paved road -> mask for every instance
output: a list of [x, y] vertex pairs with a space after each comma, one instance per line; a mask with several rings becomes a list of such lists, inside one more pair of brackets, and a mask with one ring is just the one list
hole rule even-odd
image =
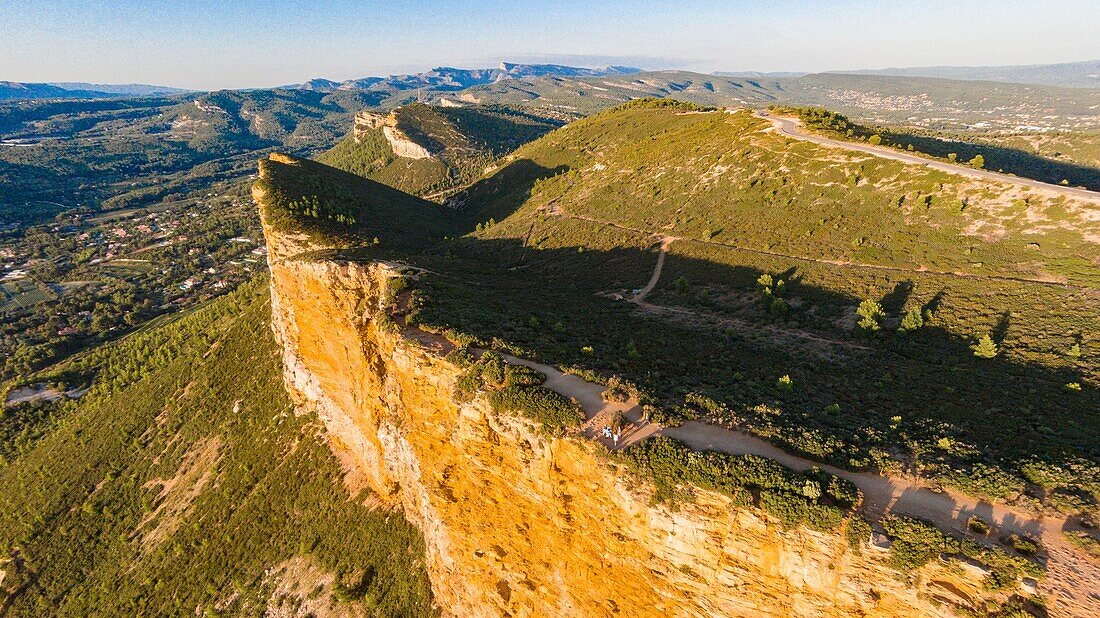
[[844, 141], [804, 132], [801, 121], [793, 118], [775, 116], [759, 112], [757, 116], [769, 120], [780, 133], [789, 137], [822, 145], [858, 151], [884, 158], [924, 166], [949, 173], [975, 178], [1018, 185], [1051, 192], [1061, 195], [1100, 203], [1100, 192], [1073, 187], [1050, 184], [1030, 179], [984, 170], [971, 168], [917, 156], [886, 147], [869, 145], [864, 143]]

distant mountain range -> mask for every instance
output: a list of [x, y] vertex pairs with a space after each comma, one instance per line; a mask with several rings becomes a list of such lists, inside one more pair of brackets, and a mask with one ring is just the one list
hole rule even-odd
[[72, 82], [44, 83], [30, 83], [6, 81], [0, 81], [0, 100], [59, 99], [91, 99], [148, 96], [160, 96], [188, 92], [183, 89], [143, 84], [127, 84], [115, 85]]
[[550, 64], [520, 64], [501, 62], [497, 68], [473, 69], [463, 69], [447, 67], [438, 67], [422, 73], [353, 79], [339, 82], [322, 78], [313, 79], [301, 84], [288, 85], [284, 88], [332, 92], [339, 90], [366, 90], [393, 92], [420, 88], [441, 91], [455, 91], [479, 85], [490, 84], [511, 78], [527, 78], [548, 76], [571, 77], [599, 77], [609, 75], [623, 75], [639, 73], [641, 69], [631, 67], [611, 66], [598, 69]]
[[[575, 80], [609, 78], [616, 79], [684, 73], [673, 71], [643, 72], [638, 68], [619, 66], [590, 68], [551, 64], [523, 64], [502, 62], [495, 68], [467, 69], [439, 67], [420, 73], [361, 78], [339, 81], [320, 78], [280, 87], [285, 90], [311, 91], [325, 94], [345, 92], [361, 94], [371, 105], [400, 104], [410, 100], [411, 91], [422, 90], [428, 99], [464, 90], [497, 86], [506, 80], [525, 82], [538, 79]], [[1093, 61], [1040, 65], [985, 67], [942, 66], [840, 71], [829, 72], [835, 75], [916, 77], [1089, 88], [1100, 88], [1100, 60]], [[192, 91], [169, 87], [143, 84], [100, 84], [73, 82], [31, 83], [0, 81], [0, 101], [47, 99], [96, 99], [175, 95]], [[712, 73], [715, 84], [702, 80], [704, 89], [712, 91], [727, 80], [747, 80], [748, 85], [758, 89], [760, 83], [811, 77], [805, 72], [783, 72], [737, 71]], [[647, 81], [623, 86], [632, 90], [649, 90]], [[676, 84], [670, 84], [671, 91], [680, 91]], [[555, 89], [563, 84], [548, 84]], [[693, 80], [703, 76], [693, 73]]]
[[1003, 66], [941, 66], [879, 69], [871, 70], [834, 71], [838, 73], [854, 74], [929, 77], [974, 81], [991, 81], [1029, 84], [1100, 88], [1100, 60], [1054, 64]]
[[710, 74], [715, 76], [722, 77], [751, 78], [793, 78], [802, 77], [808, 74], [804, 72], [790, 72], [782, 71], [770, 72], [748, 71], [717, 71]]

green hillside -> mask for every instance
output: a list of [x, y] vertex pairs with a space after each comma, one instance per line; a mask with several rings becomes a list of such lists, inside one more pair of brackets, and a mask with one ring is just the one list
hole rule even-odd
[[436, 107], [420, 104], [412, 104], [393, 110], [398, 129], [435, 155], [428, 160], [397, 157], [379, 129], [359, 130], [316, 159], [321, 162], [417, 195], [446, 194], [477, 179], [495, 159], [557, 127], [560, 123], [525, 112], [503, 107]]
[[[499, 169], [459, 197], [472, 235], [448, 241], [419, 261], [442, 276], [425, 278], [420, 321], [433, 327], [456, 329], [528, 356], [605, 377], [617, 375], [637, 385], [663, 418], [697, 417], [756, 433], [790, 450], [850, 468], [915, 473], [985, 496], [1073, 512], [1092, 508], [1098, 495], [1098, 395], [1096, 225], [1081, 205], [877, 158], [836, 151], [781, 137], [753, 115], [638, 102], [573, 123], [521, 148]], [[626, 302], [651, 279], [661, 243], [668, 248], [661, 275], [644, 301]]]
[[340, 468], [324, 441], [323, 429], [313, 415], [296, 415], [283, 389], [278, 351], [270, 335], [266, 284], [256, 281], [201, 308], [92, 351], [41, 379], [94, 384], [82, 398], [62, 403], [25, 405], [0, 415], [0, 544], [4, 549], [0, 615], [166, 615], [203, 614], [262, 615], [269, 610], [385, 616], [434, 615], [431, 593], [423, 565], [423, 539], [400, 515], [378, 507], [367, 491], [345, 489]]

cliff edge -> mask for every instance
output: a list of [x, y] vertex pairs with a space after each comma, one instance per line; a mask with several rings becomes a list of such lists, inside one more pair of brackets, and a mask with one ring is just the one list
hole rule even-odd
[[283, 352], [285, 384], [296, 404], [316, 412], [326, 427], [331, 448], [387, 502], [399, 508], [424, 534], [432, 587], [444, 614], [459, 616], [948, 616], [960, 608], [985, 613], [982, 576], [937, 560], [906, 578], [889, 566], [885, 555], [866, 543], [849, 544], [843, 533], [786, 528], [760, 511], [716, 492], [693, 490], [694, 500], [669, 505], [655, 502], [653, 484], [628, 472], [596, 442], [573, 436], [553, 436], [525, 417], [496, 412], [482, 393], [463, 403], [453, 396], [463, 370], [443, 356], [445, 345], [395, 320], [393, 303], [403, 283], [422, 275], [413, 268], [390, 262], [345, 259], [319, 251], [335, 245], [271, 223], [271, 165], [263, 166], [255, 195], [263, 213], [271, 273], [272, 327]]

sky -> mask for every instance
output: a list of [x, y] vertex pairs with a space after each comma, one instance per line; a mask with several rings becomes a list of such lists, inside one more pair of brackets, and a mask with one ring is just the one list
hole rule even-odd
[[521, 2], [274, 0], [207, 1], [3, 0], [0, 4], [0, 80], [39, 82], [147, 83], [197, 89], [265, 87], [300, 82], [316, 77], [340, 79], [423, 71], [435, 66], [486, 67], [501, 62], [554, 62], [584, 66], [623, 64], [647, 69], [672, 68], [700, 71], [818, 71], [905, 66], [1039, 64], [1100, 59], [1100, 0], [1002, 0], [818, 0], [685, 2], [600, 0], [565, 0]]

